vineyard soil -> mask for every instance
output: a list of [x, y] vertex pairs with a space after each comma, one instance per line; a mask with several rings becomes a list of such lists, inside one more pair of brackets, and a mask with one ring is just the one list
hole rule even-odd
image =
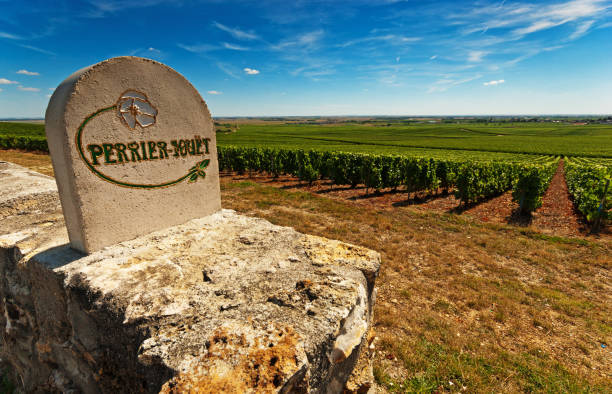
[[362, 185], [355, 188], [333, 185], [331, 181], [315, 181], [311, 186], [292, 176], [280, 176], [276, 178], [263, 174], [239, 174], [227, 172], [221, 173], [222, 177], [238, 181], [251, 181], [288, 190], [302, 190], [335, 199], [350, 201], [356, 204], [381, 209], [389, 209], [408, 206], [418, 210], [433, 211], [441, 213], [459, 214], [473, 218], [478, 221], [527, 227], [550, 235], [561, 236], [579, 236], [595, 238], [608, 238], [612, 240], [612, 233], [609, 226], [602, 228], [598, 234], [590, 234], [590, 228], [583, 218], [575, 209], [571, 201], [563, 175], [562, 163], [543, 198], [543, 206], [531, 215], [520, 215], [518, 203], [514, 202], [510, 192], [465, 207], [452, 193], [440, 190], [434, 193], [406, 193], [400, 189], [395, 191], [386, 189], [379, 192], [369, 191]]

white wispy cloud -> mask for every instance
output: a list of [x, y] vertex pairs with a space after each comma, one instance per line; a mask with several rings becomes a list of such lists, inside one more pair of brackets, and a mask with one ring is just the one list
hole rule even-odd
[[434, 60], [439, 56], [436, 55], [434, 55], [429, 58], [430, 60]]
[[54, 56], [57, 54], [53, 52], [45, 49], [44, 49], [29, 45], [24, 44], [20, 44], [21, 47], [35, 51], [41, 53]]
[[246, 40], [253, 40], [260, 39], [258, 35], [252, 32], [247, 32], [237, 28], [232, 28], [215, 21], [214, 20], [213, 26], [219, 29], [228, 33], [237, 39]]
[[525, 60], [533, 57], [542, 53], [555, 51], [564, 47], [563, 45], [556, 45], [552, 46], [543, 48], [539, 47], [532, 48], [528, 50], [523, 51], [523, 53], [516, 57], [503, 63], [507, 66], [513, 66]]
[[37, 72], [34, 72], [23, 69], [19, 70], [15, 73], [19, 74], [31, 76], [38, 76], [41, 74]]
[[513, 28], [511, 33], [515, 36], [523, 36], [583, 19], [601, 16], [611, 6], [607, 0], [573, 0], [545, 5], [513, 2], [504, 2], [487, 5], [481, 5], [449, 16], [455, 23], [467, 25], [464, 34], [481, 33], [491, 31], [490, 29]]
[[14, 40], [19, 40], [23, 39], [23, 37], [13, 34], [1, 31], [0, 32], [0, 38], [4, 38]]
[[503, 79], [499, 79], [501, 80], [494, 80], [486, 82], [483, 83], [484, 86], [494, 86], [499, 85], [505, 83], [505, 80]]
[[422, 37], [412, 37], [400, 36], [393, 34], [386, 34], [388, 35], [373, 36], [356, 39], [348, 41], [337, 46], [342, 47], [347, 47], [362, 43], [373, 42], [379, 41], [386, 42], [393, 44], [399, 44], [412, 43], [417, 42], [422, 40]]
[[0, 88], [0, 92], [2, 92], [4, 90]]
[[29, 87], [25, 87], [20, 85], [19, 84], [18, 89], [22, 91], [33, 92], [39, 92], [40, 90], [39, 88]]
[[589, 20], [579, 24], [575, 31], [569, 36], [569, 40], [575, 40], [585, 35], [593, 25], [596, 22], [593, 20]]
[[315, 80], [319, 80], [318, 77], [330, 75], [337, 73], [333, 64], [326, 61], [313, 61], [310, 59], [304, 59], [308, 64], [304, 65], [293, 70], [288, 73], [294, 76], [302, 75]]
[[468, 55], [468, 61], [473, 62], [480, 62], [484, 56], [486, 56], [488, 52], [479, 50], [474, 50], [476, 51], [470, 51]]
[[220, 45], [204, 44], [200, 44], [188, 45], [179, 43], [177, 46], [187, 51], [200, 54], [205, 53], [226, 49], [238, 51], [249, 51], [250, 48], [234, 44], [224, 42]]
[[474, 75], [465, 77], [451, 76], [441, 79], [437, 80], [434, 84], [429, 87], [427, 91], [428, 93], [443, 92], [453, 87], [467, 83], [473, 81], [482, 77], [482, 75], [478, 74]]
[[214, 90], [211, 90], [207, 91], [208, 94], [213, 95], [221, 95], [222, 93], [222, 92]]
[[246, 51], [250, 50], [249, 48], [233, 44], [225, 42], [224, 41], [223, 46], [224, 48], [232, 50], [242, 51]]
[[217, 62], [216, 64], [219, 69], [229, 76], [236, 79], [241, 79], [239, 75], [238, 76], [239, 71], [234, 67], [230, 65], [226, 64], [222, 62]]
[[321, 29], [315, 31], [307, 32], [283, 41], [271, 47], [272, 49], [279, 50], [295, 47], [301, 49], [314, 49], [319, 42], [324, 36], [324, 31]]
[[336, 71], [332, 69], [318, 69], [320, 70], [305, 71], [301, 74], [316, 81], [318, 81], [320, 76], [321, 77], [335, 74]]
[[249, 75], [255, 75], [260, 73], [260, 71], [256, 69], [248, 68], [248, 67], [243, 69], [244, 72]]
[[[448, 49], [467, 53], [466, 63], [484, 67], [511, 67], [524, 60], [543, 53], [560, 49], [569, 41], [575, 40], [604, 25], [612, 13], [612, 2], [608, 0], [552, 0], [545, 4], [522, 1], [485, 1], [477, 3], [456, 3], [448, 14], [444, 22], [450, 31], [460, 33], [439, 39], [436, 44]], [[538, 34], [542, 31], [554, 31], [547, 35]], [[571, 33], [566, 33], [567, 29], [572, 29]], [[564, 30], [559, 28], [566, 26]]]
[[194, 53], [203, 53], [213, 51], [219, 49], [219, 47], [214, 45], [209, 44], [205, 44], [187, 45], [179, 43], [177, 46], [187, 51]]
[[88, 12], [84, 16], [92, 18], [98, 18], [106, 16], [106, 14], [114, 13], [135, 8], [141, 8], [154, 6], [166, 2], [166, 0], [145, 0], [133, 1], [111, 0], [106, 0], [102, 1], [98, 0], [89, 0], [88, 2], [91, 6]]
[[0, 78], [0, 84], [4, 85], [11, 84], [16, 84], [19, 82], [14, 81], [4, 78]]

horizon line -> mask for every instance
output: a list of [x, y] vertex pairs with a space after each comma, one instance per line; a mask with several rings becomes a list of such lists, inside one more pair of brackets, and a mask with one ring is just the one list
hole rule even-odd
[[[429, 114], [415, 115], [387, 115], [381, 114], [353, 115], [349, 114], [335, 115], [226, 115], [210, 116], [213, 118], [341, 118], [345, 117], [362, 118], [398, 118], [402, 117], [409, 118], [454, 118], [477, 117], [532, 117], [537, 116], [560, 117], [593, 117], [612, 116], [612, 113], [569, 113], [565, 114], [537, 113], [532, 114], [455, 114], [433, 115]], [[6, 117], [0, 119], [0, 121], [8, 121], [15, 120], [24, 121], [29, 120], [44, 121], [45, 117]]]

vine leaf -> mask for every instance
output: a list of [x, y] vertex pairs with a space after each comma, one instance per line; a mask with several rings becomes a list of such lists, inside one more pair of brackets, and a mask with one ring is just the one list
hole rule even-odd
[[205, 168], [206, 169], [210, 163], [210, 159], [205, 159], [200, 162], [196, 163], [189, 171], [187, 176], [189, 178], [188, 182], [191, 183], [195, 182], [200, 178], [204, 179], [206, 176]]

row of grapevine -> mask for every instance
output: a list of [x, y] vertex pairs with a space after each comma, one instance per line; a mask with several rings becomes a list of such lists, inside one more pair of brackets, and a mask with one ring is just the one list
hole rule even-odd
[[46, 138], [42, 136], [26, 136], [6, 135], [0, 134], [0, 149], [21, 149], [31, 151], [41, 151], [48, 152], [48, 148]]
[[519, 203], [520, 209], [523, 213], [534, 211], [542, 205], [542, 196], [546, 191], [553, 177], [557, 167], [557, 160], [549, 161], [541, 165], [526, 165], [521, 168], [513, 188], [513, 200]]
[[584, 214], [589, 222], [600, 222], [598, 221], [612, 218], [612, 214], [609, 210], [612, 206], [612, 185], [610, 184], [612, 176], [612, 166], [608, 166], [593, 164], [589, 164], [582, 161], [571, 159], [566, 162], [565, 167], [566, 180], [568, 188], [579, 211]]
[[541, 163], [526, 165], [519, 163], [498, 163], [478, 161], [465, 161], [386, 155], [378, 155], [336, 152], [259, 148], [231, 147], [218, 147], [220, 169], [243, 173], [247, 171], [263, 171], [274, 175], [289, 174], [309, 183], [322, 178], [331, 179], [336, 185], [349, 185], [353, 187], [363, 183], [367, 189], [397, 188], [403, 186], [407, 192], [425, 191], [430, 192], [440, 189], [455, 189], [455, 195], [464, 203], [475, 202], [504, 192], [514, 188], [515, 199], [521, 202], [521, 206], [524, 211], [532, 211], [541, 205], [541, 198], [556, 168], [556, 159], [552, 160], [548, 158]]

